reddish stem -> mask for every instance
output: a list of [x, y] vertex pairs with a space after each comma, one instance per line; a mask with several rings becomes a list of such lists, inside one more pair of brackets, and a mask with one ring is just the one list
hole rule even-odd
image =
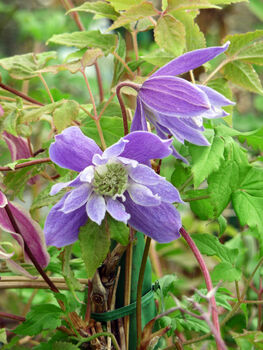
[[[213, 287], [210, 275], [204, 260], [201, 254], [196, 245], [190, 236], [185, 230], [182, 226], [180, 232], [183, 237], [186, 241], [195, 256], [197, 261], [198, 261], [199, 265], [204, 277], [208, 293], [209, 292], [213, 289]], [[213, 294], [210, 299], [211, 304], [212, 316], [213, 323], [215, 328], [219, 335], [220, 337], [220, 328], [217, 309], [216, 304], [215, 297]], [[218, 349], [222, 349], [219, 343], [217, 341], [217, 347]]]
[[[44, 158], [40, 159], [37, 159], [30, 161], [19, 164], [16, 165], [14, 170], [34, 165], [39, 164], [50, 162], [51, 162], [51, 159], [49, 158]], [[0, 167], [0, 171], [14, 171], [10, 167], [6, 166], [4, 167]]]
[[20, 316], [8, 313], [2, 312], [0, 312], [0, 318], [5, 318], [15, 320], [20, 322], [24, 322], [25, 321], [25, 317]]
[[44, 106], [45, 105], [36, 100], [17, 90], [2, 83], [0, 83], [0, 87], [5, 90], [9, 91], [9, 92], [22, 98], [32, 103], [40, 106]]

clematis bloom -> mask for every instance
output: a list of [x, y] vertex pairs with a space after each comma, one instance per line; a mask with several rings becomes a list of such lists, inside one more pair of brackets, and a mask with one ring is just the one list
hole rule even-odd
[[[24, 241], [25, 241], [33, 254], [37, 258], [38, 262], [42, 267], [46, 267], [49, 262], [49, 256], [46, 247], [42, 231], [40, 227], [31, 217], [26, 211], [17, 204], [8, 201], [5, 195], [0, 191], [0, 229], [11, 233], [13, 237], [17, 240], [20, 245], [24, 248]], [[5, 208], [7, 203], [12, 214], [21, 233], [21, 235], [16, 232], [9, 218]], [[28, 258], [25, 253], [25, 257], [28, 262], [31, 262], [29, 258]]]
[[73, 187], [51, 210], [47, 217], [44, 230], [47, 244], [61, 247], [72, 243], [78, 239], [79, 228], [89, 219], [100, 225], [107, 211], [115, 220], [130, 224], [134, 229], [142, 232], [160, 242], [168, 242], [178, 238], [181, 225], [180, 215], [171, 203], [182, 202], [179, 194], [175, 187], [153, 171], [149, 166], [152, 158], [163, 158], [171, 154], [171, 140], [162, 140], [158, 136], [148, 132], [138, 131], [125, 136], [116, 143], [102, 152], [93, 140], [85, 136], [78, 127], [69, 127], [57, 136], [49, 151], [51, 160], [59, 166], [79, 172], [78, 176], [72, 181], [64, 183], [58, 183], [53, 186], [50, 193], [52, 195], [58, 193], [61, 189], [69, 186]]
[[[145, 81], [138, 91], [136, 111], [132, 122], [131, 131], [142, 130], [147, 130], [146, 118], [153, 124], [156, 129], [158, 135], [162, 138], [167, 138], [167, 135], [173, 135], [178, 141], [182, 143], [186, 140], [197, 145], [206, 146], [210, 144], [203, 135], [203, 118], [209, 119], [223, 117], [229, 114], [222, 109], [222, 106], [230, 105], [234, 103], [216, 91], [206, 86], [191, 83], [181, 78], [175, 76], [187, 72], [196, 68], [227, 50], [229, 43], [219, 47], [213, 47], [191, 51], [176, 58], [158, 70]], [[178, 158], [187, 161], [174, 149], [173, 154]]]

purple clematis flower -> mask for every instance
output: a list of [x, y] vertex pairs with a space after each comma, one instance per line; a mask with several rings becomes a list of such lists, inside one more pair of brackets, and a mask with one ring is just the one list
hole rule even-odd
[[[31, 217], [27, 211], [26, 211], [17, 204], [8, 201], [5, 195], [0, 191], [0, 229], [11, 233], [13, 237], [17, 240], [21, 247], [24, 248], [24, 241], [25, 241], [33, 254], [37, 258], [38, 262], [42, 267], [46, 267], [49, 262], [49, 257], [41, 228]], [[21, 235], [16, 232], [11, 222], [5, 209], [5, 207], [8, 205], [11, 212], [20, 231]], [[30, 263], [31, 261], [25, 253], [26, 260]]]
[[[167, 135], [173, 135], [178, 141], [182, 143], [186, 140], [194, 144], [205, 146], [210, 144], [202, 134], [203, 129], [203, 118], [212, 119], [229, 115], [221, 108], [234, 103], [216, 91], [206, 86], [191, 83], [181, 78], [175, 76], [192, 70], [217, 56], [227, 50], [229, 43], [227, 43], [220, 47], [213, 47], [191, 51], [173, 60], [158, 70], [148, 79], [143, 83], [138, 92], [136, 109], [131, 128], [131, 131], [142, 130], [147, 130], [146, 117], [155, 127], [158, 135], [162, 138], [167, 138]], [[174, 149], [173, 154], [178, 158], [187, 161]]]
[[51, 195], [58, 193], [61, 189], [69, 186], [73, 187], [51, 210], [47, 218], [44, 230], [47, 244], [61, 247], [72, 243], [78, 239], [79, 228], [89, 219], [100, 225], [107, 211], [115, 220], [130, 224], [133, 228], [146, 234], [159, 242], [169, 242], [179, 237], [179, 230], [181, 226], [180, 214], [171, 203], [182, 202], [179, 194], [175, 187], [158, 175], [149, 167], [151, 158], [163, 158], [171, 154], [171, 140], [161, 140], [158, 136], [151, 133], [140, 131], [129, 134], [103, 152], [92, 139], [85, 136], [78, 127], [71, 127], [64, 130], [61, 134], [57, 135], [55, 143], [51, 144], [49, 152], [52, 161], [62, 167], [77, 171], [79, 174], [73, 181], [55, 184], [51, 190]]

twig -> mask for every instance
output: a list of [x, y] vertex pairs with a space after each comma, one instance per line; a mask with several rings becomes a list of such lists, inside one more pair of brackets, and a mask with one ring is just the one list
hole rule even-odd
[[15, 168], [13, 169], [7, 166], [3, 167], [0, 167], [0, 171], [12, 171], [26, 167], [34, 165], [39, 164], [50, 162], [51, 162], [51, 159], [49, 158], [43, 158], [41, 159], [37, 159], [26, 162], [19, 164], [15, 165]]
[[24, 322], [25, 321], [25, 317], [12, 314], [3, 312], [0, 312], [0, 318], [5, 318], [15, 320], [20, 322]]
[[147, 237], [146, 239], [144, 251], [141, 263], [138, 281], [136, 303], [137, 301], [136, 308], [136, 314], [137, 334], [137, 349], [139, 350], [140, 348], [141, 339], [142, 335], [142, 329], [141, 308], [142, 288], [143, 285], [144, 275], [145, 270], [151, 242], [151, 238]]
[[5, 90], [9, 91], [9, 92], [22, 98], [27, 101], [32, 102], [30, 103], [36, 104], [40, 106], [44, 106], [45, 105], [36, 100], [17, 90], [2, 83], [0, 83], [0, 87]]
[[50, 90], [42, 74], [40, 72], [38, 75], [44, 86], [47, 92], [52, 103], [54, 103], [54, 100]]
[[224, 66], [232, 60], [228, 58], [224, 60], [218, 65], [218, 66], [205, 80], [202, 84], [202, 85], [206, 85], [219, 70], [220, 72], [220, 68], [221, 70], [223, 66]]
[[98, 119], [100, 119], [106, 109], [114, 97], [115, 97], [116, 93], [115, 91], [110, 97], [103, 107], [99, 115], [98, 114]]

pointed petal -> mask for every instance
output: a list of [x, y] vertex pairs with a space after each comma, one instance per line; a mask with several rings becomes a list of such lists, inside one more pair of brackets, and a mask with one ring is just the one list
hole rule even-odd
[[38, 276], [34, 276], [32, 275], [26, 270], [21, 266], [14, 261], [10, 259], [6, 260], [6, 262], [9, 269], [14, 273], [20, 275], [22, 275], [33, 280], [38, 278]]
[[49, 150], [50, 157], [53, 162], [64, 168], [66, 168], [80, 172], [81, 171], [88, 166], [92, 164], [92, 158], [95, 153], [102, 154], [102, 152], [95, 142], [90, 138], [86, 137], [82, 132], [80, 128], [74, 126], [66, 129], [60, 134], [55, 137], [55, 143], [52, 143]]
[[[49, 261], [49, 256], [47, 252], [45, 243], [43, 233], [38, 223], [33, 220], [27, 211], [23, 208], [17, 204], [9, 202], [8, 204], [11, 211], [24, 240], [42, 267], [46, 267]], [[21, 237], [19, 237], [10, 221], [5, 209], [3, 207], [0, 211], [0, 228], [7, 232], [10, 232], [17, 241], [21, 246]]]
[[150, 189], [149, 189], [145, 186], [139, 184], [133, 183], [129, 183], [127, 190], [131, 198], [135, 203], [140, 205], [143, 206], [155, 206], [160, 205], [161, 201], [159, 196], [157, 195], [153, 195], [153, 194]]
[[27, 158], [31, 157], [31, 155], [28, 144], [26, 139], [19, 137], [13, 135], [5, 131], [4, 131], [2, 135], [8, 147], [11, 154], [12, 161], [14, 161], [20, 159]]
[[173, 140], [164, 140], [160, 139], [157, 135], [147, 132], [141, 131], [135, 131], [125, 136], [124, 138], [130, 141], [126, 146], [121, 156], [127, 158], [136, 160], [140, 163], [148, 164], [151, 159], [167, 157], [172, 152], [170, 146]]
[[197, 84], [198, 88], [200, 88], [207, 96], [211, 104], [211, 105], [220, 107], [230, 105], [235, 105], [235, 102], [232, 101], [227, 98], [223, 95], [211, 88], [207, 86]]
[[84, 184], [69, 192], [69, 194], [66, 199], [63, 206], [60, 210], [64, 213], [67, 214], [74, 211], [79, 208], [83, 206], [87, 203], [89, 197], [92, 192], [92, 187], [87, 184]]
[[167, 181], [163, 179], [163, 180], [158, 183], [158, 185], [148, 185], [148, 187], [152, 192], [153, 193], [159, 195], [162, 201], [168, 203], [173, 203], [175, 202], [180, 203], [184, 203], [182, 200], [178, 191], [172, 184]]
[[105, 216], [106, 210], [106, 206], [104, 197], [95, 193], [93, 193], [89, 198], [86, 207], [87, 214], [90, 219], [100, 225]]
[[102, 155], [102, 159], [108, 159], [110, 158], [119, 156], [123, 151], [124, 150], [126, 145], [129, 141], [124, 139], [120, 139], [118, 142], [109, 147], [104, 151]]
[[56, 194], [61, 190], [67, 187], [73, 187], [81, 185], [80, 176], [79, 174], [74, 180], [63, 183], [58, 183], [52, 186], [50, 193], [51, 197], [52, 196]]
[[8, 202], [6, 197], [0, 190], [0, 208], [4, 208], [7, 204]]
[[147, 235], [157, 241], [161, 243], [165, 243], [170, 242], [180, 237], [179, 231], [181, 227], [181, 221], [180, 216], [178, 212], [172, 204], [162, 203], [158, 206], [150, 207], [145, 207], [135, 204], [127, 194], [124, 204], [127, 212], [131, 213], [131, 219], [127, 222], [137, 230]]
[[158, 76], [169, 75], [173, 76], [175, 75], [179, 75], [194, 69], [202, 65], [227, 50], [230, 43], [228, 42], [222, 46], [205, 48], [192, 51], [184, 54], [173, 60], [155, 72], [152, 77]]
[[210, 145], [209, 143], [199, 130], [197, 130], [187, 124], [187, 120], [185, 119], [178, 119], [167, 117], [162, 115], [158, 115], [159, 121], [160, 124], [165, 126], [165, 127], [169, 128], [169, 130], [178, 141], [182, 143], [186, 140], [194, 144], [201, 145], [205, 146]]
[[139, 164], [134, 168], [129, 169], [128, 174], [129, 175], [131, 179], [140, 184], [147, 185], [154, 185], [159, 183], [162, 179], [163, 178], [154, 172], [156, 171], [145, 165]]
[[186, 116], [184, 115], [193, 116], [201, 114], [210, 108], [209, 100], [204, 92], [191, 83], [183, 79], [176, 77], [162, 76], [160, 77], [150, 78], [144, 82], [139, 92], [139, 97], [147, 107], [158, 113], [161, 113], [167, 115]]
[[67, 198], [69, 194], [66, 194], [51, 210], [47, 217], [45, 224], [44, 231], [47, 245], [51, 245], [55, 246], [59, 248], [73, 243], [78, 239], [79, 229], [81, 226], [85, 224], [88, 218], [86, 213], [85, 206], [83, 206], [73, 212], [66, 214], [61, 211], [61, 209], [64, 205], [64, 203]]
[[147, 131], [147, 126], [146, 119], [142, 103], [139, 97], [137, 97], [137, 103], [135, 113], [132, 121], [131, 128], [131, 132], [139, 130]]
[[124, 222], [126, 225], [128, 220], [130, 219], [130, 214], [126, 213], [124, 205], [119, 201], [118, 200], [114, 200], [111, 198], [109, 198], [106, 200], [107, 204], [107, 210], [112, 217], [116, 220]]

